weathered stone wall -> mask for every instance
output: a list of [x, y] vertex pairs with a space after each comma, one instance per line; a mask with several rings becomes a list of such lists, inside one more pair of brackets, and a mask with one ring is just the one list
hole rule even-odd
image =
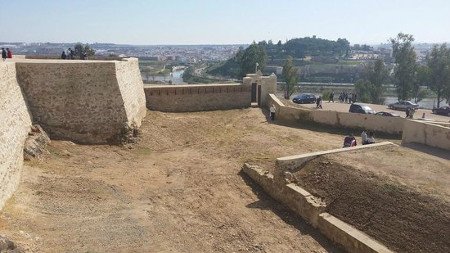
[[27, 99], [29, 108], [35, 122], [40, 125], [49, 133], [51, 138], [72, 140], [81, 143], [101, 143], [114, 142], [122, 138], [121, 135], [140, 125], [141, 120], [145, 114], [145, 101], [142, 82], [136, 60], [131, 59], [123, 61], [88, 61], [38, 60], [25, 60], [16, 63], [18, 81]]
[[137, 58], [130, 58], [116, 63], [116, 75], [118, 83], [119, 89], [120, 89], [127, 117], [127, 123], [131, 128], [140, 127], [142, 119], [146, 116], [146, 101], [143, 86], [142, 78], [140, 72]]
[[243, 84], [246, 85], [251, 85], [254, 83], [261, 85], [261, 101], [258, 103], [262, 106], [267, 106], [269, 101], [269, 94], [275, 94], [276, 92], [277, 78], [275, 74], [273, 74], [269, 76], [263, 76], [261, 72], [254, 74], [247, 74], [243, 79]]
[[450, 150], [450, 127], [446, 127], [445, 124], [441, 125], [424, 122], [418, 121], [408, 120], [405, 124], [402, 140], [402, 145], [405, 145], [409, 143], [417, 143], [439, 148], [443, 149]]
[[168, 112], [184, 112], [197, 111], [218, 110], [237, 109], [250, 107], [251, 101], [251, 85], [229, 84], [212, 84], [210, 85], [177, 85], [153, 86], [144, 88], [147, 102], [147, 107], [152, 110]]
[[15, 190], [19, 182], [23, 160], [23, 146], [31, 125], [31, 118], [27, 109], [24, 97], [16, 79], [16, 71], [14, 63], [6, 63], [0, 62], [0, 148], [0, 210], [5, 202], [12, 194]]

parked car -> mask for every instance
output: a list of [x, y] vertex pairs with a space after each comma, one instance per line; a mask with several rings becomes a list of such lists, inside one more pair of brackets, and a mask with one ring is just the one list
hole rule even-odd
[[401, 110], [406, 111], [407, 108], [411, 108], [418, 109], [419, 105], [414, 103], [410, 101], [398, 101], [400, 102], [393, 103], [388, 105], [389, 110], [390, 109], [397, 110]]
[[295, 97], [294, 97], [292, 101], [295, 103], [299, 104], [314, 103], [315, 103], [317, 98], [316, 97], [314, 94], [306, 93], [302, 93]]
[[435, 114], [443, 115], [448, 116], [450, 116], [450, 106], [442, 106], [444, 107], [436, 108], [432, 109], [432, 112]]
[[383, 112], [378, 112], [374, 114], [377, 115], [391, 117], [399, 117], [401, 116], [390, 112], [386, 112], [382, 111]]
[[356, 103], [354, 103], [350, 105], [350, 107], [349, 112], [353, 113], [370, 114], [375, 114], [375, 111], [368, 106], [364, 104]]

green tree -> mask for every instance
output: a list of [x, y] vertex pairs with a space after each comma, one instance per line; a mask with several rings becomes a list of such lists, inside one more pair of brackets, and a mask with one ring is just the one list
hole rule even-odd
[[367, 79], [372, 85], [370, 92], [370, 98], [372, 103], [382, 104], [384, 102], [382, 98], [382, 97], [384, 90], [383, 84], [385, 84], [387, 80], [388, 76], [388, 69], [387, 69], [385, 64], [384, 64], [383, 60], [379, 59], [374, 63], [369, 65], [366, 71]]
[[391, 38], [391, 42], [393, 51], [393, 56], [395, 60], [394, 75], [394, 83], [396, 87], [397, 93], [399, 100], [407, 100], [412, 97], [414, 82], [415, 84], [415, 76], [417, 64], [416, 63], [416, 54], [413, 47], [412, 43], [414, 40], [413, 36], [408, 34], [399, 33], [396, 38]]
[[255, 71], [256, 66], [258, 65], [258, 69], [264, 70], [262, 69], [264, 69], [266, 65], [267, 57], [266, 53], [263, 47], [255, 43], [254, 43], [248, 47], [243, 53], [240, 59], [240, 71], [241, 77], [245, 77], [247, 75], [245, 74], [254, 73]]
[[284, 94], [286, 99], [289, 99], [292, 94], [294, 93], [295, 89], [295, 87], [299, 81], [298, 68], [295, 67], [293, 63], [293, 58], [289, 55], [283, 66], [282, 75], [283, 78], [285, 82], [284, 89]]
[[439, 107], [441, 102], [445, 99], [450, 100], [450, 50], [446, 47], [446, 43], [439, 46], [435, 45], [430, 53], [427, 58], [427, 65], [429, 69], [429, 88], [436, 93], [437, 97], [437, 106]]
[[79, 57], [79, 59], [84, 59], [86, 55], [86, 57], [87, 57], [95, 55], [95, 50], [92, 49], [89, 45], [89, 44], [76, 43], [74, 47], [74, 52], [75, 56]]
[[357, 93], [359, 96], [359, 100], [364, 103], [371, 103], [371, 91], [373, 87], [372, 83], [369, 81], [365, 79], [359, 79], [355, 84], [355, 89]]
[[422, 100], [428, 95], [428, 91], [426, 89], [420, 88], [424, 86], [429, 86], [430, 82], [430, 69], [428, 66], [424, 65], [419, 65], [416, 70], [416, 74], [415, 81], [413, 88], [413, 96], [416, 103], [420, 102]]
[[355, 84], [355, 88], [362, 102], [380, 104], [381, 104], [385, 101], [382, 97], [384, 90], [383, 84], [385, 84], [387, 80], [388, 76], [388, 70], [382, 59], [380, 59], [372, 63], [371, 63], [365, 67], [363, 79], [361, 79]]

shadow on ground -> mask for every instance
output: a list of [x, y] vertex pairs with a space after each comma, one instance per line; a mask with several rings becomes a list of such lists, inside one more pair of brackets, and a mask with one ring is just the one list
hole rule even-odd
[[271, 197], [257, 184], [247, 175], [241, 170], [238, 174], [243, 180], [252, 190], [253, 193], [257, 196], [259, 200], [247, 205], [246, 207], [254, 209], [269, 210], [271, 211], [283, 220], [283, 221], [299, 230], [301, 234], [307, 234], [314, 238], [319, 244], [327, 250], [327, 252], [339, 253], [346, 252], [334, 245], [317, 230], [307, 223], [300, 217], [294, 213], [282, 204], [278, 202]]

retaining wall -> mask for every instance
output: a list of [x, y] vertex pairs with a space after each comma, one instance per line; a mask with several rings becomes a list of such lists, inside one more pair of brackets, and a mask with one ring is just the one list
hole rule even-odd
[[16, 63], [18, 81], [27, 99], [29, 108], [35, 122], [43, 127], [53, 139], [67, 139], [82, 143], [103, 143], [114, 142], [121, 139], [123, 135], [139, 126], [142, 119], [145, 115], [145, 99], [142, 80], [139, 71], [137, 59], [126, 59], [122, 61], [34, 60], [20, 61]]
[[6, 200], [10, 197], [17, 187], [20, 179], [21, 170], [23, 162], [23, 146], [31, 125], [31, 118], [26, 105], [25, 100], [16, 78], [16, 71], [14, 63], [4, 63], [0, 62], [0, 117], [1, 121], [0, 126], [0, 208], [1, 210]]
[[340, 152], [350, 152], [360, 149], [368, 149], [385, 145], [393, 145], [390, 141], [376, 145], [368, 145], [352, 148], [338, 149], [312, 153], [288, 157], [278, 158], [276, 164], [276, 171], [275, 175], [257, 166], [253, 166], [245, 163], [242, 170], [259, 185], [263, 188], [265, 192], [291, 209], [296, 214], [297, 214], [332, 241], [342, 246], [346, 251], [354, 253], [373, 253], [380, 252], [390, 253], [393, 252], [385, 246], [361, 231], [346, 223], [334, 216], [325, 212], [327, 206], [321, 199], [317, 198], [301, 187], [288, 181], [285, 172], [298, 167], [303, 163], [322, 155]]
[[144, 88], [148, 109], [166, 112], [183, 112], [233, 109], [246, 108], [250, 107], [251, 103], [251, 85], [231, 84], [212, 84], [210, 85], [178, 85], [152, 86]]
[[342, 246], [347, 251], [353, 253], [393, 253], [389, 249], [369, 236], [348, 224], [329, 214], [324, 212], [326, 208], [326, 204], [301, 187], [292, 183], [288, 183], [274, 179], [273, 175], [256, 166], [245, 164], [242, 170], [259, 185], [263, 188], [265, 192], [291, 209], [296, 214], [297, 214], [332, 241]]
[[443, 149], [450, 150], [450, 127], [445, 124], [436, 124], [420, 121], [410, 120], [405, 123], [402, 140], [402, 145], [410, 143], [418, 143], [426, 145]]
[[291, 124], [303, 124], [312, 122], [331, 126], [358, 129], [364, 129], [393, 134], [401, 134], [403, 130], [403, 126], [406, 119], [399, 117], [389, 117], [374, 115], [361, 114], [321, 110], [315, 110], [304, 108], [293, 107], [284, 105], [274, 94], [269, 94], [269, 106], [274, 104], [277, 109], [276, 118], [278, 121]]

